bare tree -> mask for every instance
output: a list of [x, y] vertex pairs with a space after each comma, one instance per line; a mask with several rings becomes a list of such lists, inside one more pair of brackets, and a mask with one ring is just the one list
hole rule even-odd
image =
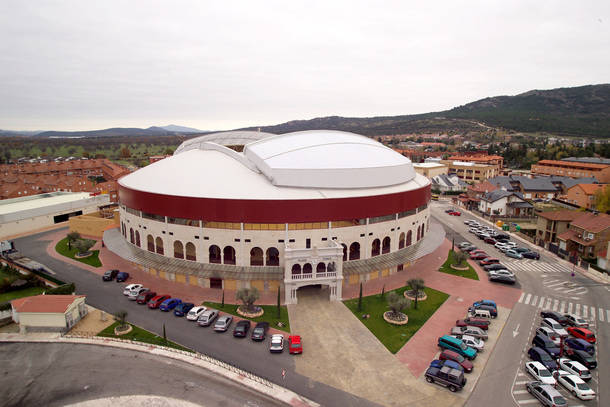
[[252, 288], [244, 288], [237, 291], [236, 295], [236, 299], [243, 302], [246, 312], [255, 312], [254, 302], [259, 299], [260, 295], [256, 287]]
[[410, 301], [403, 296], [398, 295], [396, 292], [392, 291], [387, 295], [387, 300], [388, 306], [391, 311], [391, 317], [398, 320], [402, 318], [401, 317], [402, 311], [406, 309], [410, 305]]
[[411, 296], [415, 298], [414, 308], [417, 309], [418, 299], [419, 295], [423, 297], [422, 293], [423, 294], [425, 286], [424, 280], [419, 278], [408, 279], [407, 283], [410, 287], [409, 294], [411, 294]]

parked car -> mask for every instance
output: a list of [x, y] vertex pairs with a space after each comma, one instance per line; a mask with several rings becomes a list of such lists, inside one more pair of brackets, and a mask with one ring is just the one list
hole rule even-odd
[[470, 259], [475, 260], [481, 260], [486, 258], [490, 256], [489, 255], [485, 253], [476, 253], [470, 255]]
[[538, 252], [532, 251], [528, 251], [521, 254], [525, 258], [538, 260], [540, 259], [540, 255]]
[[208, 309], [205, 311], [198, 317], [197, 322], [199, 326], [207, 326], [211, 325], [213, 321], [217, 318], [219, 314], [217, 310], [213, 309]]
[[517, 244], [515, 242], [511, 241], [506, 241], [505, 244], [506, 245], [510, 247], [512, 249], [516, 248], [517, 246]]
[[546, 336], [539, 335], [535, 335], [532, 340], [532, 345], [543, 349], [553, 357], [557, 359], [560, 355], [560, 349], [556, 346], [554, 342]]
[[545, 326], [553, 330], [555, 333], [561, 337], [567, 337], [568, 333], [563, 327], [560, 323], [551, 318], [543, 318], [541, 322], [541, 326]]
[[449, 213], [454, 211], [454, 210], [453, 208], [449, 208], [445, 210], [445, 213], [449, 214]]
[[463, 249], [463, 251], [471, 253], [469, 252], [471, 252], [478, 249], [477, 248], [475, 245], [470, 245], [472, 246], [469, 246]]
[[448, 213], [450, 214], [448, 215], [455, 216], [461, 216], [461, 212], [457, 211], [453, 211]]
[[558, 360], [558, 362], [560, 369], [572, 374], [576, 375], [585, 381], [589, 381], [592, 377], [589, 369], [579, 362], [566, 358], [562, 358]]
[[233, 336], [236, 337], [245, 337], [247, 334], [250, 328], [251, 324], [249, 320], [239, 320], [241, 321], [237, 322], [233, 331]]
[[147, 306], [151, 309], [155, 309], [159, 308], [162, 303], [167, 300], [171, 298], [171, 296], [167, 295], [157, 295], [148, 301]]
[[464, 242], [459, 243], [458, 247], [461, 249], [465, 248], [466, 247], [471, 246], [471, 243], [469, 242], [464, 241]]
[[468, 335], [460, 335], [462, 336], [458, 338], [461, 339], [463, 343], [472, 348], [473, 348], [479, 352], [483, 351], [484, 347], [484, 343], [483, 339], [478, 338]]
[[149, 290], [149, 291], [144, 292], [140, 293], [136, 299], [136, 303], [139, 304], [146, 304], [153, 298], [157, 295], [157, 293]]
[[117, 272], [116, 281], [118, 283], [127, 281], [128, 278], [129, 280], [129, 273], [127, 272], [119, 272], [118, 274]]
[[441, 368], [445, 366], [447, 366], [453, 369], [455, 369], [463, 372], [464, 368], [458, 363], [452, 360], [444, 360], [436, 359], [432, 361], [431, 362], [429, 366], [430, 367], [435, 367], [440, 369]]
[[587, 321], [579, 316], [572, 313], [568, 313], [564, 314], [564, 316], [567, 321], [567, 324], [571, 326], [576, 327], [589, 328], [589, 325]]
[[489, 311], [491, 317], [496, 319], [498, 315], [496, 307], [489, 305], [482, 304], [470, 307], [469, 306], [468, 312], [473, 315], [475, 310], [485, 310]]
[[570, 350], [566, 352], [568, 357], [573, 360], [578, 362], [583, 365], [590, 370], [597, 368], [597, 362], [595, 357], [584, 351], [580, 350]]
[[499, 250], [501, 250], [501, 249], [506, 247], [505, 243], [504, 242], [499, 240], [497, 236], [496, 237], [497, 242], [493, 245]]
[[165, 312], [169, 312], [169, 311], [174, 309], [176, 306], [182, 302], [181, 299], [177, 298], [170, 298], [161, 303], [159, 307], [160, 310]]
[[439, 358], [441, 360], [450, 360], [459, 363], [463, 368], [466, 373], [472, 372], [473, 366], [472, 362], [465, 358], [461, 355], [456, 352], [446, 349], [440, 353]]
[[143, 287], [139, 287], [131, 290], [128, 296], [128, 299], [132, 301], [136, 301], [138, 296], [142, 293], [149, 291], [151, 291], [147, 288]]
[[254, 328], [251, 335], [251, 339], [257, 341], [262, 341], [266, 338], [266, 334], [269, 328], [269, 323], [267, 322], [258, 322]]
[[123, 295], [128, 296], [131, 292], [132, 289], [141, 288], [144, 286], [141, 284], [128, 284], [128, 285], [124, 287], [123, 294]]
[[473, 304], [474, 307], [477, 307], [481, 305], [491, 306], [496, 309], [497, 309], [497, 305], [495, 301], [486, 299], [480, 299], [482, 300], [475, 301]]
[[194, 304], [189, 302], [183, 302], [179, 304], [174, 308], [174, 315], [180, 317], [182, 317], [186, 315], [194, 306]]
[[495, 263], [497, 264], [492, 264], [484, 266], [483, 269], [488, 272], [494, 270], [508, 270], [506, 266], [499, 263]]
[[227, 331], [232, 322], [233, 318], [232, 316], [228, 315], [224, 315], [220, 317], [219, 317], [216, 322], [213, 329], [217, 332], [223, 332]]
[[491, 236], [490, 236], [483, 239], [485, 243], [489, 244], [493, 244], [492, 245], [496, 243], [496, 240]]
[[561, 394], [561, 393], [552, 386], [538, 381], [534, 381], [526, 383], [526, 390], [545, 406], [550, 407], [567, 407], [568, 404], [566, 400]]
[[480, 261], [479, 262], [480, 265], [483, 266], [494, 264], [498, 264], [499, 263], [499, 259], [490, 257], [487, 258]]
[[514, 250], [517, 251], [517, 252], [522, 254], [526, 252], [531, 251], [527, 248], [523, 247], [515, 247]]
[[284, 338], [282, 334], [273, 334], [271, 337], [270, 345], [269, 350], [272, 353], [281, 353], [283, 352], [284, 344]]
[[576, 327], [568, 327], [567, 332], [572, 336], [576, 338], [584, 339], [586, 341], [590, 343], [596, 343], [596, 338], [593, 332], [586, 328]]
[[425, 373], [426, 382], [435, 383], [447, 387], [450, 391], [455, 392], [462, 389], [466, 383], [466, 379], [463, 372], [456, 369], [453, 369], [448, 366], [445, 366], [439, 369], [435, 367], [429, 367]]
[[490, 322], [490, 321], [485, 319], [479, 318], [468, 317], [460, 320], [457, 320], [455, 324], [457, 326], [473, 326], [478, 327], [484, 330], [488, 330]]
[[186, 315], [186, 319], [190, 321], [197, 321], [200, 315], [207, 310], [207, 307], [203, 306], [194, 306], [194, 307], [190, 309]]
[[449, 335], [444, 335], [438, 338], [438, 346], [442, 349], [446, 349], [451, 350], [473, 361], [476, 357], [477, 353], [476, 349], [469, 347], [463, 343], [460, 339], [453, 337]]
[[106, 271], [102, 277], [102, 280], [105, 281], [110, 281], [114, 280], [117, 276], [119, 272], [119, 270], [113, 269], [114, 270], [110, 270]]
[[469, 228], [468, 232], [473, 233], [473, 234], [478, 232], [478, 229], [473, 227]]
[[559, 335], [554, 331], [548, 327], [544, 326], [543, 326], [536, 329], [536, 335], [545, 336], [555, 344], [555, 346], [559, 347], [561, 341]]
[[487, 332], [478, 327], [470, 326], [456, 326], [451, 329], [450, 335], [454, 335], [459, 338], [463, 335], [468, 335], [472, 337], [479, 338], [485, 340], [488, 338]]
[[566, 326], [568, 323], [568, 319], [563, 315], [557, 312], [556, 312], [549, 310], [544, 310], [540, 312], [540, 316], [543, 318], [551, 318], [556, 321], [560, 323], [562, 326]]
[[479, 254], [485, 254], [485, 251], [482, 249], [476, 249], [471, 251], [470, 250], [470, 255]]
[[489, 276], [489, 281], [502, 283], [509, 284], [515, 284], [516, 282], [516, 278], [513, 273], [507, 274], [509, 273], [505, 274], [494, 274]]
[[558, 366], [552, 356], [546, 351], [540, 347], [534, 346], [528, 350], [528, 357], [534, 361], [537, 361], [543, 364], [546, 368], [550, 370], [550, 371], [557, 370]]
[[561, 385], [572, 394], [578, 398], [582, 400], [591, 400], [595, 399], [596, 395], [595, 391], [592, 390], [587, 383], [585, 383], [582, 379], [575, 375], [565, 375], [559, 377], [558, 380]]
[[517, 259], [522, 259], [523, 257], [521, 254], [512, 249], [509, 249], [505, 251], [505, 255], [508, 257], [514, 258]]
[[292, 354], [302, 354], [303, 349], [302, 346], [301, 337], [298, 335], [291, 335], [288, 337], [289, 353]]
[[525, 367], [527, 372], [531, 375], [537, 380], [545, 384], [554, 385], [556, 384], [556, 380], [548, 369], [541, 363], [536, 361], [526, 362]]
[[595, 356], [595, 346], [592, 344], [582, 339], [578, 338], [568, 338], [564, 340], [564, 345], [571, 349], [578, 350], [582, 350], [588, 353], [593, 356]]

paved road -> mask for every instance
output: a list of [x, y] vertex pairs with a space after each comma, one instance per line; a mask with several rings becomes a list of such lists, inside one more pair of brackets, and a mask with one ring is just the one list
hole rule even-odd
[[[100, 346], [51, 343], [0, 343], [0, 372], [2, 379], [0, 390], [0, 405], [7, 407], [34, 406], [62, 406], [87, 400], [134, 395], [146, 395], [146, 405], [164, 406], [163, 398], [171, 398], [186, 401], [208, 407], [244, 407], [281, 406], [285, 405], [241, 385], [185, 363], [141, 352]], [[132, 402], [120, 405], [134, 405]]]
[[570, 405], [610, 405], [610, 367], [605, 361], [609, 360], [610, 318], [610, 294], [608, 286], [589, 279], [576, 272], [575, 277], [571, 277], [572, 267], [565, 264], [552, 254], [543, 251], [538, 247], [515, 240], [519, 246], [528, 247], [541, 253], [540, 261], [510, 259], [490, 245], [486, 244], [468, 232], [464, 220], [476, 218], [466, 213], [459, 217], [449, 216], [443, 211], [451, 206], [445, 202], [432, 204], [432, 215], [444, 225], [450, 239], [454, 234], [456, 246], [461, 241], [469, 241], [499, 259], [517, 274], [518, 281], [517, 286], [523, 290], [523, 294], [514, 308], [495, 349], [479, 381], [466, 406], [493, 405], [499, 407], [519, 406], [538, 403], [525, 391], [524, 383], [533, 379], [525, 373], [524, 364], [528, 359], [524, 353], [530, 346], [534, 331], [539, 325], [539, 310], [550, 309], [562, 312], [574, 312], [588, 319], [592, 325], [598, 339], [597, 358], [600, 366], [593, 372], [596, 377], [590, 384], [599, 393], [599, 400], [584, 402], [576, 399], [560, 388]]
[[[269, 354], [268, 343], [257, 343], [250, 340], [234, 338], [229, 332], [222, 334], [215, 333], [212, 329], [200, 327], [193, 323], [182, 318], [175, 317], [172, 313], [166, 313], [156, 310], [150, 310], [145, 306], [136, 304], [122, 295], [123, 284], [102, 281], [100, 276], [63, 262], [46, 254], [47, 241], [39, 239], [52, 231], [20, 238], [14, 240], [16, 248], [26, 256], [50, 267], [60, 279], [76, 283], [77, 294], [86, 294], [88, 304], [113, 314], [122, 309], [129, 311], [128, 321], [160, 335], [165, 324], [168, 339], [266, 378], [308, 398], [324, 405], [371, 406], [373, 403], [296, 373], [294, 365], [294, 357], [286, 352], [282, 354]], [[287, 370], [286, 380], [281, 377], [282, 368]]]

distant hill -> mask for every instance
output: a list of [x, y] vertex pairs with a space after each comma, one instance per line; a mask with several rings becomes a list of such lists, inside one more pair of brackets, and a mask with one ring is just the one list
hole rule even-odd
[[206, 131], [204, 131], [193, 128], [171, 124], [166, 126], [161, 126], [162, 129], [173, 132], [188, 133], [201, 133]]
[[[137, 128], [112, 128], [100, 130], [84, 131], [46, 131], [35, 134], [35, 137], [68, 138], [82, 138], [105, 137], [118, 137], [141, 136], [172, 136], [187, 133], [192, 134], [199, 133], [203, 134], [207, 132], [180, 126], [170, 125], [169, 126], [161, 127], [153, 126], [145, 129]], [[188, 129], [186, 130], [178, 130], [180, 129]]]
[[487, 126], [526, 132], [547, 132], [559, 135], [578, 136], [610, 137], [610, 84], [546, 90], [535, 90], [514, 96], [502, 96], [487, 98], [445, 111], [415, 115], [385, 116], [366, 118], [349, 118], [337, 116], [292, 121], [276, 125], [251, 127], [241, 130], [254, 130], [259, 128], [263, 131], [277, 134], [294, 131], [328, 129], [351, 131], [371, 136], [412, 133], [459, 131], [479, 131]]

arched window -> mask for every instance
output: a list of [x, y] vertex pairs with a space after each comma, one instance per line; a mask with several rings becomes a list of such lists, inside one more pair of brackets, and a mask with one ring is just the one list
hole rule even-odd
[[130, 228], [130, 241], [133, 245], [135, 241], [134, 236], [134, 232], [133, 228]]
[[219, 247], [215, 245], [213, 245], [209, 247], [209, 263], [221, 263], [221, 251]]
[[139, 247], [141, 247], [141, 243], [139, 231], [136, 230], [135, 234], [136, 240], [136, 245]]
[[420, 226], [418, 226], [417, 231], [417, 240], [415, 241], [419, 241], [420, 239], [420, 228], [421, 230]]
[[425, 233], [425, 224], [422, 224], [421, 227], [421, 237], [423, 240]]
[[124, 222], [121, 222], [122, 226], [122, 233], [125, 238], [126, 236], [126, 228]]
[[186, 258], [187, 260], [196, 261], [196, 249], [195, 245], [191, 242], [187, 242], [185, 247], [186, 253]]
[[147, 245], [148, 251], [153, 252], [155, 252], [154, 239], [151, 234], [147, 235]]
[[224, 264], [232, 264], [232, 265], [236, 264], [235, 253], [235, 249], [231, 246], [225, 246], [223, 250]]
[[383, 240], [382, 249], [382, 253], [385, 254], [390, 252], [390, 249], [391, 241], [390, 237], [385, 237]]
[[279, 266], [279, 252], [277, 248], [273, 247], [267, 249], [266, 254], [266, 263], [264, 263], [268, 266]]
[[184, 248], [182, 242], [178, 240], [176, 240], [173, 245], [174, 253], [174, 257], [177, 258], [183, 259], [184, 257]]
[[156, 251], [157, 253], [162, 255], [164, 254], [164, 250], [163, 241], [161, 237], [157, 237], [155, 241], [156, 245]]
[[358, 242], [354, 242], [350, 245], [349, 250], [349, 260], [356, 260], [360, 259], [360, 245]]
[[348, 253], [347, 246], [345, 244], [341, 244], [343, 247], [343, 261], [347, 261], [348, 259]]
[[335, 262], [330, 262], [327, 266], [327, 272], [335, 272], [336, 270], [336, 266]]
[[405, 234], [403, 231], [399, 236], [399, 249], [401, 249], [405, 247]]
[[301, 268], [300, 264], [294, 264], [292, 267], [292, 275], [300, 275], [301, 273]]
[[317, 274], [321, 274], [326, 273], [326, 264], [321, 262], [317, 264], [316, 271]]
[[410, 229], [407, 234], [406, 245], [406, 247], [409, 247], [412, 243], [412, 232]]
[[380, 245], [381, 247], [380, 241], [379, 239], [375, 239], [372, 243], [371, 257], [376, 256], [380, 254]]
[[263, 266], [263, 251], [260, 247], [255, 247], [251, 249], [250, 254], [250, 265], [253, 266]]
[[310, 263], [306, 263], [303, 267], [302, 272], [303, 270], [303, 274], [312, 274], [312, 265]]

